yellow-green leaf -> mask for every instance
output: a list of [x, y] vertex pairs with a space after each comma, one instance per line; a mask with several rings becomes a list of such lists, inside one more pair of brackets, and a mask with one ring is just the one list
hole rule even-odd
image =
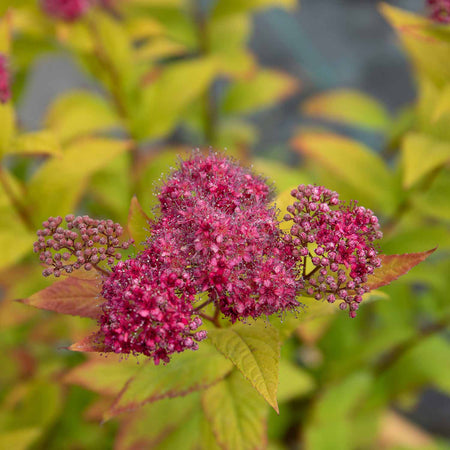
[[288, 97], [298, 90], [299, 85], [296, 79], [279, 71], [266, 69], [257, 71], [251, 78], [243, 80], [237, 81], [231, 86], [224, 98], [222, 107], [226, 114], [246, 113], [270, 106]]
[[61, 147], [56, 135], [48, 131], [40, 131], [36, 132], [31, 132], [18, 135], [13, 141], [11, 146], [8, 152], [11, 153], [23, 155], [51, 155], [58, 156], [61, 152]]
[[66, 383], [75, 384], [104, 395], [113, 396], [118, 395], [125, 385], [140, 369], [139, 361], [135, 357], [127, 359], [119, 360], [110, 355], [108, 358], [94, 359], [77, 366], [64, 376], [63, 381]]
[[79, 137], [110, 129], [119, 126], [119, 121], [110, 104], [104, 99], [98, 95], [84, 91], [74, 91], [59, 96], [57, 100], [52, 104], [47, 112], [45, 120], [46, 127], [53, 131], [63, 142]]
[[236, 369], [227, 378], [211, 387], [203, 393], [202, 398], [203, 407], [214, 434], [221, 448], [225, 450], [248, 450], [265, 448], [266, 442], [266, 431], [265, 426], [267, 414], [267, 408], [263, 400]]
[[185, 109], [207, 89], [217, 72], [217, 64], [213, 58], [200, 58], [198, 59], [174, 63], [167, 67], [158, 79], [142, 90], [142, 107], [139, 116], [139, 129], [135, 131], [144, 138], [154, 138], [166, 134], [176, 125]]
[[281, 358], [280, 366], [278, 396], [278, 400], [280, 403], [307, 395], [315, 388], [315, 380], [306, 370], [284, 359]]
[[205, 343], [201, 343], [199, 349], [195, 351], [188, 351], [174, 355], [168, 365], [156, 366], [152, 360], [143, 365], [138, 373], [127, 384], [106, 415], [107, 418], [123, 412], [135, 409], [142, 405], [166, 398], [181, 396], [208, 387], [224, 377], [231, 371], [232, 364], [211, 346]]
[[298, 4], [297, 0], [219, 0], [216, 5], [213, 14], [213, 19], [221, 18], [224, 16], [235, 14], [239, 14], [272, 7], [283, 8], [290, 10], [296, 8]]
[[45, 162], [34, 175], [28, 185], [28, 195], [27, 202], [33, 213], [33, 218], [37, 224], [51, 216], [59, 215], [63, 216], [73, 212], [78, 201], [83, 191], [89, 176], [106, 165], [117, 156], [129, 149], [129, 143], [125, 141], [97, 138], [90, 138], [76, 141], [66, 148], [61, 157], [52, 158]]
[[218, 350], [232, 362], [266, 401], [278, 412], [277, 398], [278, 378], [278, 372], [281, 346], [279, 334], [276, 328], [263, 321], [258, 321], [251, 324], [236, 324], [228, 328], [216, 328], [208, 331], [208, 337]]
[[10, 12], [0, 17], [0, 54], [7, 55], [7, 57], [10, 53], [11, 47], [11, 42], [12, 20], [12, 13]]
[[354, 192], [359, 194], [357, 198], [361, 203], [363, 199], [370, 202], [369, 207], [376, 207], [385, 210], [392, 206], [394, 202], [395, 187], [393, 178], [383, 160], [377, 154], [360, 142], [332, 133], [326, 133], [304, 132], [294, 138], [292, 143], [295, 149], [320, 167], [325, 169], [331, 174], [353, 188]]
[[143, 244], [149, 236], [150, 218], [146, 215], [141, 206], [136, 196], [134, 196], [131, 201], [128, 218], [128, 230], [130, 235], [134, 240], [134, 246], [139, 250], [143, 249]]
[[333, 121], [347, 125], [371, 129], [377, 131], [386, 131], [392, 118], [382, 104], [373, 98], [359, 91], [348, 89], [338, 89], [320, 94], [308, 100], [302, 104], [302, 112], [307, 115], [313, 117]]
[[440, 141], [432, 138], [427, 135], [418, 133], [408, 133], [405, 137], [402, 147], [403, 184], [407, 189], [413, 185], [435, 169], [450, 161], [450, 142]]
[[450, 59], [448, 56], [450, 53], [450, 41], [442, 38], [436, 31], [436, 26], [429, 20], [423, 17], [384, 3], [381, 6], [381, 12], [395, 29], [419, 74], [426, 76], [439, 86], [446, 84], [450, 78]]
[[16, 118], [13, 106], [10, 101], [4, 104], [0, 102], [0, 121], [1, 125], [0, 130], [0, 157], [10, 149], [12, 144], [12, 140], [16, 132], [16, 123], [15, 125]]
[[42, 430], [36, 427], [28, 427], [10, 431], [4, 431], [0, 432], [0, 448], [4, 449], [25, 450], [29, 449], [35, 440], [36, 441], [42, 432]]

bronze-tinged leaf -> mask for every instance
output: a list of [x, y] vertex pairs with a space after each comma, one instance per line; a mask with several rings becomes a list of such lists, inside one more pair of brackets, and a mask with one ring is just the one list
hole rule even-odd
[[372, 290], [388, 284], [405, 274], [412, 268], [424, 260], [436, 250], [434, 247], [433, 249], [423, 252], [394, 255], [379, 255], [382, 261], [382, 265], [379, 269], [375, 270], [375, 273], [369, 277], [367, 286]]
[[102, 353], [111, 352], [111, 350], [105, 347], [104, 342], [104, 338], [103, 334], [99, 332], [95, 332], [79, 341], [75, 343], [68, 347], [69, 350], [80, 352], [97, 352]]
[[131, 237], [133, 238], [135, 247], [139, 250], [141, 250], [145, 247], [143, 245], [150, 234], [150, 226], [151, 220], [144, 211], [139, 202], [136, 196], [133, 196], [130, 206], [128, 218], [128, 230]]
[[101, 281], [97, 274], [92, 272], [85, 272], [79, 275], [75, 274], [64, 278], [54, 283], [50, 286], [24, 299], [18, 300], [25, 304], [41, 309], [77, 316], [97, 319], [101, 313], [100, 305], [105, 300], [100, 296], [101, 286]]

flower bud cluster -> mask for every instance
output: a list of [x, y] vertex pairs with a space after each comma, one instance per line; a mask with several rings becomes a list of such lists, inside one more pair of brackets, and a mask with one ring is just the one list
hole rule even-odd
[[101, 220], [93, 219], [88, 216], [81, 216], [67, 215], [65, 219], [67, 226], [62, 226], [63, 219], [59, 217], [51, 217], [42, 224], [44, 228], [37, 231], [38, 238], [34, 245], [34, 252], [39, 254], [40, 261], [48, 266], [43, 272], [43, 276], [53, 275], [58, 278], [63, 271], [70, 273], [74, 270], [82, 268], [88, 271], [98, 267], [100, 263], [104, 262], [111, 266], [123, 256], [118, 250], [128, 248], [133, 240], [120, 242], [119, 237], [124, 233], [121, 225], [110, 220]]
[[[164, 248], [167, 244], [164, 240], [169, 231], [173, 246], [179, 250], [178, 258], [183, 262], [197, 292], [207, 292], [209, 297], [232, 322], [248, 317], [256, 318], [262, 315], [269, 315], [297, 307], [296, 294], [296, 276], [295, 261], [290, 248], [283, 240], [275, 210], [269, 206], [270, 188], [264, 181], [230, 159], [214, 154], [205, 157], [195, 153], [189, 160], [181, 162], [179, 168], [173, 173], [162, 187], [159, 196], [161, 214], [160, 219], [154, 226], [149, 244]], [[172, 250], [168, 255], [175, 255]]]
[[67, 22], [73, 22], [81, 18], [88, 10], [92, 4], [92, 0], [41, 0], [41, 6], [44, 12], [53, 18]]
[[107, 300], [102, 306], [103, 313], [99, 320], [100, 327], [104, 338], [104, 344], [113, 351], [117, 353], [143, 354], [153, 358], [156, 365], [161, 361], [168, 362], [170, 354], [188, 349], [194, 350], [198, 349], [198, 342], [206, 338], [206, 331], [196, 331], [202, 323], [201, 319], [193, 314], [193, 303], [195, 299], [195, 290], [189, 285], [189, 279], [181, 277], [175, 271], [158, 269], [145, 256], [117, 263], [109, 277], [104, 280], [102, 294]]
[[429, 18], [438, 23], [446, 24], [450, 24], [450, 0], [427, 0], [426, 2], [429, 12]]
[[340, 201], [337, 193], [320, 186], [301, 185], [290, 193], [297, 200], [287, 208], [288, 212], [284, 219], [293, 222], [289, 234], [285, 236], [285, 240], [294, 246], [293, 252], [302, 270], [302, 289], [308, 295], [320, 300], [326, 298], [330, 304], [341, 298], [340, 308], [344, 310], [348, 308], [350, 316], [354, 317], [364, 294], [369, 290], [365, 284], [369, 276], [382, 264], [373, 241], [381, 238], [382, 234], [379, 230], [378, 220], [371, 210], [357, 206], [356, 201], [348, 205]]
[[0, 103], [5, 103], [9, 101], [11, 97], [10, 75], [8, 67], [8, 61], [6, 56], [0, 53]]

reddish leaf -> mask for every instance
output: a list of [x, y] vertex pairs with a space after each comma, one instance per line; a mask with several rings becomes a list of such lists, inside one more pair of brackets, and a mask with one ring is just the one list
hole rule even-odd
[[436, 248], [423, 252], [395, 255], [380, 255], [382, 262], [381, 268], [377, 269], [374, 274], [369, 277], [367, 284], [370, 288], [372, 290], [388, 284], [405, 274], [412, 268], [424, 260], [437, 249]]
[[100, 285], [101, 281], [96, 274], [85, 272], [81, 276], [75, 275], [67, 277], [38, 292], [27, 298], [18, 300], [21, 302], [38, 308], [56, 312], [66, 314], [97, 319], [101, 313], [100, 304], [104, 301], [100, 296]]
[[68, 349], [73, 351], [82, 352], [98, 352], [102, 353], [107, 352], [111, 352], [111, 350], [107, 349], [104, 344], [104, 336], [100, 332], [96, 332], [71, 345]]

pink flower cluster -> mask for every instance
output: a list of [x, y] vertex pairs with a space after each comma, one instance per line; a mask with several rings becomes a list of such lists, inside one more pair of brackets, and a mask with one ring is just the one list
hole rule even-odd
[[92, 0], [41, 0], [41, 6], [44, 12], [50, 16], [56, 19], [68, 22], [73, 22], [77, 20], [83, 16], [88, 10], [92, 4]]
[[357, 206], [355, 202], [349, 205], [339, 200], [338, 194], [323, 187], [310, 185], [301, 185], [296, 189], [292, 190], [291, 195], [297, 200], [289, 208], [284, 220], [293, 222], [290, 233], [284, 238], [295, 246], [294, 252], [302, 269], [302, 288], [308, 295], [320, 300], [325, 297], [330, 304], [341, 298], [340, 308], [344, 310], [348, 308], [350, 316], [354, 317], [364, 294], [369, 290], [366, 285], [368, 275], [382, 264], [373, 242], [383, 236], [379, 229], [378, 220], [371, 210]]
[[69, 273], [82, 267], [86, 270], [98, 268], [98, 264], [104, 261], [111, 266], [123, 256], [118, 250], [128, 248], [133, 241], [120, 242], [119, 238], [123, 232], [121, 225], [110, 220], [99, 220], [93, 219], [88, 216], [78, 216], [68, 215], [65, 219], [67, 226], [62, 226], [63, 219], [59, 217], [51, 217], [42, 224], [44, 228], [37, 231], [38, 240], [34, 244], [34, 252], [39, 254], [40, 261], [48, 266], [43, 272], [44, 277], [52, 274], [56, 277], [60, 276], [62, 271]]
[[153, 358], [156, 365], [161, 361], [168, 362], [170, 354], [188, 349], [196, 350], [198, 346], [197, 342], [206, 338], [206, 331], [195, 331], [202, 323], [201, 319], [193, 314], [193, 303], [195, 299], [195, 291], [190, 284], [189, 279], [182, 279], [176, 272], [169, 270], [160, 270], [144, 257], [117, 263], [109, 277], [104, 280], [102, 294], [107, 300], [102, 306], [103, 313], [99, 320], [106, 347], [117, 353], [143, 354]]
[[450, 0], [427, 0], [427, 4], [429, 11], [429, 17], [434, 21], [440, 23], [446, 24], [450, 24]]
[[[334, 192], [319, 186], [300, 186], [291, 192], [295, 200], [283, 220], [293, 222], [289, 233], [283, 232], [276, 216], [277, 212], [270, 204], [272, 191], [265, 181], [234, 161], [214, 153], [204, 156], [197, 152], [188, 159], [181, 162], [161, 186], [159, 192], [159, 217], [149, 224], [150, 232], [143, 251], [134, 258], [116, 263], [103, 279], [102, 295], [105, 300], [99, 322], [103, 344], [108, 350], [120, 353], [143, 354], [154, 359], [154, 363], [169, 362], [171, 354], [189, 349], [195, 350], [207, 332], [198, 330], [204, 318], [216, 323], [220, 313], [233, 322], [296, 309], [300, 304], [298, 300], [303, 294], [332, 303], [341, 298], [340, 308], [349, 310], [350, 317], [354, 317], [367, 287], [368, 276], [381, 264], [373, 241], [381, 237], [376, 216], [370, 211], [353, 203], [346, 206]], [[50, 218], [39, 232], [35, 250], [49, 267], [44, 273], [58, 276], [63, 269], [69, 272], [82, 266], [89, 271], [104, 259], [111, 265], [120, 255], [115, 249], [128, 247], [129, 243], [120, 244], [118, 237], [123, 231], [119, 224], [82, 217], [67, 216], [67, 230], [61, 227], [62, 218]], [[215, 310], [214, 316], [208, 316], [202, 309], [211, 303]], [[206, 298], [199, 306], [200, 298]]]
[[11, 96], [10, 76], [8, 66], [8, 61], [5, 55], [0, 54], [0, 103], [4, 103], [8, 102]]

